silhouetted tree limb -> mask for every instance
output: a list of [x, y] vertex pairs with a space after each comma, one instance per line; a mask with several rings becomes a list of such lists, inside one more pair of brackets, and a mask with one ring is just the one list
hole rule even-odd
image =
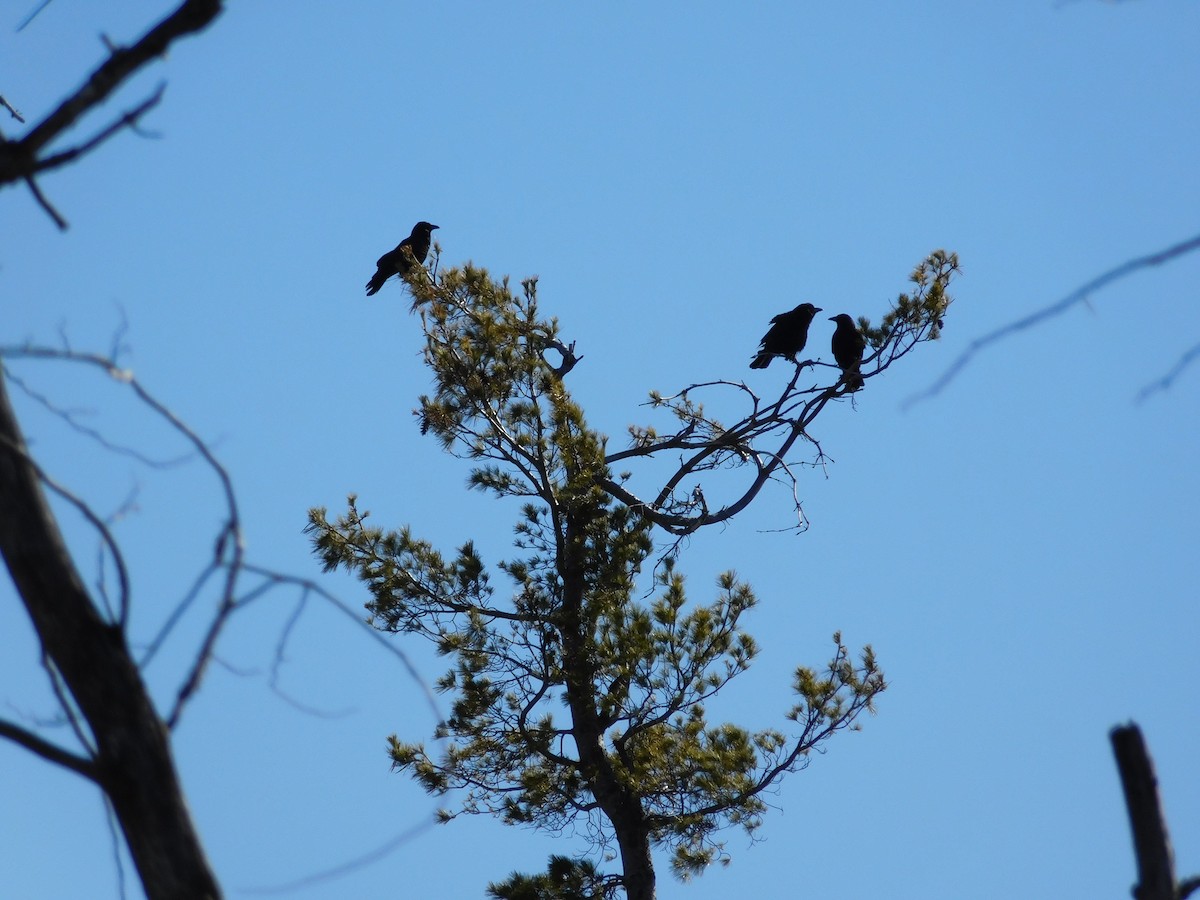
[[1168, 390], [1183, 371], [1195, 360], [1200, 357], [1200, 344], [1196, 344], [1184, 353], [1171, 370], [1155, 381], [1143, 387], [1138, 393], [1137, 400], [1141, 402], [1154, 393]]
[[[957, 359], [926, 389], [909, 398], [904, 404], [906, 408], [941, 392], [979, 352], [1009, 336], [1062, 314], [1077, 305], [1086, 302], [1092, 294], [1114, 282], [1142, 269], [1160, 265], [1200, 248], [1200, 235], [1196, 235], [1161, 251], [1133, 259], [1093, 279], [1055, 303], [973, 340]], [[1182, 361], [1164, 381], [1169, 384], [1196, 354], [1194, 350], [1187, 353]]]
[[[606, 492], [674, 535], [687, 535], [704, 526], [726, 521], [746, 508], [770, 480], [790, 482], [796, 497], [796, 479], [788, 463], [800, 440], [811, 450], [807, 465], [823, 465], [827, 458], [809, 430], [829, 402], [854, 393], [838, 366], [810, 360], [796, 361], [793, 372], [775, 400], [766, 401], [744, 383], [723, 380], [691, 385], [669, 397], [653, 391], [648, 406], [669, 411], [680, 424], [674, 433], [661, 434], [651, 426], [631, 426], [631, 447], [605, 455], [605, 465], [677, 451], [684, 451], [670, 476], [653, 493], [639, 494], [626, 484], [626, 476], [606, 476], [599, 482]], [[923, 342], [938, 339], [951, 298], [947, 288], [959, 269], [956, 255], [939, 250], [934, 252], [915, 268], [910, 278], [915, 287], [911, 294], [901, 294], [875, 329], [865, 317], [858, 323], [872, 350], [860, 365], [863, 382], [879, 375]], [[704, 473], [749, 468], [749, 480], [733, 498], [719, 506], [707, 500], [696, 478]], [[728, 426], [709, 414], [695, 396], [719, 387], [733, 389], [750, 411]], [[803, 528], [805, 518], [798, 502], [796, 528]], [[806, 371], [814, 380], [807, 388], [800, 385]]]
[[[226, 508], [210, 558], [138, 659], [131, 654], [126, 637], [130, 577], [111, 529], [82, 499], [56, 483], [29, 455], [11, 418], [6, 429], [0, 429], [0, 449], [10, 466], [24, 471], [25, 477], [61, 495], [101, 536], [102, 544], [116, 562], [118, 601], [104, 612], [87, 593], [64, 548], [34, 548], [38, 562], [26, 564], [25, 570], [58, 572], [67, 565], [75, 582], [76, 603], [52, 605], [52, 592], [32, 593], [27, 580], [18, 580], [22, 557], [9, 558], [15, 534], [36, 545], [36, 531], [28, 529], [26, 504], [17, 503], [13, 479], [0, 477], [0, 524], [9, 538], [0, 535], [0, 546], [26, 605], [51, 604], [42, 617], [32, 619], [46, 650], [44, 661], [52, 688], [84, 754], [75, 754], [16, 724], [0, 720], [0, 736], [42, 757], [92, 779], [109, 796], [116, 776], [106, 776], [101, 761], [118, 753], [107, 748], [114, 741], [136, 744], [151, 735], [158, 747], [125, 749], [123, 757], [108, 762], [115, 767], [128, 760], [128, 780], [144, 779], [147, 794], [177, 795], [178, 785], [160, 790], [152, 780], [163, 776], [162, 767], [142, 767], [144, 753], [170, 753], [166, 736], [197, 689], [208, 664], [215, 660], [215, 644], [234, 613], [279, 588], [298, 589], [301, 600], [278, 640], [269, 685], [277, 691], [279, 657], [293, 625], [310, 597], [317, 597], [351, 619], [405, 666], [423, 690], [435, 722], [443, 720], [432, 692], [403, 652], [364, 622], [363, 617], [318, 584], [246, 563], [241, 538], [240, 514], [229, 475], [199, 436], [158, 400], [128, 370], [104, 355], [69, 349], [25, 345], [0, 348], [0, 358], [51, 361], [80, 364], [100, 372], [126, 386], [140, 402], [178, 434], [217, 477]], [[152, 704], [139, 676], [165, 644], [186, 612], [215, 584], [217, 602], [164, 722]], [[63, 419], [74, 431], [110, 450], [130, 456], [153, 468], [168, 466], [108, 440], [95, 429], [81, 427], [65, 410], [20, 380], [21, 388], [44, 408]], [[97, 704], [79, 698], [79, 677], [87, 677], [95, 694], [118, 699], [109, 702], [133, 706], [143, 730], [129, 734], [129, 726], [97, 717]], [[132, 834], [148, 828], [163, 830], [157, 820], [131, 811], [110, 796], [112, 812], [134, 850]], [[72, 633], [81, 632], [80, 642], [109, 648], [79, 660], [81, 651], [73, 644], [60, 651], [61, 643], [42, 633], [46, 618]], [[220, 896], [176, 893], [174, 884], [158, 892], [135, 854], [147, 893], [152, 897]], [[89, 609], [83, 625], [71, 622], [85, 604]], [[161, 840], [176, 841], [180, 836], [167, 828]], [[0, 380], [11, 377], [6, 366], [0, 366]], [[110, 674], [116, 658], [122, 677]], [[121, 729], [115, 739], [104, 737], [113, 729]], [[181, 803], [171, 814], [187, 815]], [[59, 663], [63, 652], [70, 656], [68, 663]], [[94, 629], [104, 637], [87, 637]], [[96, 590], [105, 600], [103, 583]]]
[[[0, 550], [52, 667], [61, 677], [89, 728], [96, 752], [89, 764], [114, 810], [148, 896], [157, 900], [215, 900], [221, 894], [187, 810], [173, 761], [168, 737], [130, 652], [122, 627], [101, 617], [85, 587], [43, 493], [37, 468], [32, 464], [0, 374], [0, 492], [4, 513], [0, 518]], [[11, 727], [0, 733], [12, 740], [19, 736]], [[82, 766], [67, 766], [82, 774]], [[64, 757], [53, 761], [66, 766]]]
[[[139, 119], [159, 102], [163, 91], [162, 87], [141, 104], [123, 115], [92, 138], [69, 150], [47, 156], [45, 152], [51, 143], [75, 124], [85, 114], [103, 102], [130, 77], [145, 65], [165, 53], [172, 43], [183, 36], [200, 31], [210, 24], [222, 10], [221, 0], [185, 0], [178, 8], [129, 47], [109, 46], [109, 58], [93, 71], [82, 86], [19, 139], [7, 140], [0, 134], [0, 186], [21, 181], [27, 184], [38, 202], [62, 229], [67, 223], [40, 190], [34, 179], [38, 173], [76, 160], [124, 128], [136, 128]], [[4, 106], [23, 122], [6, 100]]]
[[43, 158], [37, 161], [36, 171], [41, 172], [49, 171], [70, 163], [95, 149], [123, 129], [137, 130], [141, 118], [161, 102], [166, 86], [163, 82], [150, 96], [136, 107], [123, 113], [120, 118], [111, 123], [91, 138], [79, 145]]
[[95, 768], [89, 760], [70, 752], [15, 724], [6, 720], [0, 719], [0, 736], [8, 739], [47, 760], [70, 770], [94, 782], [97, 780]]
[[0, 106], [8, 110], [12, 117], [22, 124], [26, 121], [19, 111], [12, 106], [1, 94], [0, 96]]
[[1200, 887], [1200, 879], [1190, 878], [1176, 885], [1174, 856], [1163, 811], [1154, 767], [1140, 730], [1136, 723], [1112, 728], [1110, 735], [1129, 814], [1138, 869], [1138, 882], [1131, 891], [1135, 900], [1181, 900]]
[[29, 25], [53, 0], [42, 0], [19, 24], [16, 29], [17, 33], [21, 31]]

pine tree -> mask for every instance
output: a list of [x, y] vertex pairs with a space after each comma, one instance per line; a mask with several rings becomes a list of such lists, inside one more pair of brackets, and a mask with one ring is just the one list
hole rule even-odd
[[[351, 495], [347, 511], [331, 522], [324, 509], [311, 510], [309, 530], [326, 569], [348, 568], [370, 589], [369, 611], [376, 628], [424, 636], [454, 662], [437, 686], [453, 698], [449, 717], [436, 731], [446, 748], [431, 755], [424, 744], [390, 738], [391, 759], [435, 796], [459, 790], [462, 807], [442, 814], [482, 813], [556, 833], [569, 826], [592, 839], [592, 851], [614, 850], [619, 870], [602, 874], [590, 860], [552, 857], [546, 874], [514, 875], [489, 889], [493, 896], [514, 898], [655, 897], [654, 849], [668, 850], [674, 873], [683, 880], [727, 858], [719, 833], [732, 825], [754, 833], [767, 809], [761, 795], [787, 773], [804, 768], [812, 751], [869, 709], [886, 683], [869, 645], [854, 660], [837, 633], [832, 659], [819, 669], [797, 667], [787, 728], [756, 731], [707, 719], [705, 703], [750, 665], [757, 647], [738, 622], [756, 601], [753, 591], [731, 571], [720, 576], [714, 600], [690, 601], [677, 563], [681, 537], [727, 520], [747, 506], [770, 479], [795, 479], [788, 458], [801, 447], [823, 454], [808, 429], [827, 404], [848, 394], [837, 366], [803, 360], [776, 400], [763, 400], [741, 381], [694, 385], [670, 397], [651, 394], [651, 405], [670, 412], [678, 426], [667, 435], [645, 426], [630, 427], [630, 447], [606, 454], [606, 438], [590, 427], [565, 382], [581, 358], [560, 336], [557, 321], [539, 313], [536, 279], [525, 280], [519, 293], [474, 265], [436, 271], [407, 278], [423, 323], [426, 361], [436, 386], [415, 411], [422, 429], [451, 454], [470, 461], [472, 487], [521, 502], [513, 557], [488, 568], [470, 541], [447, 557], [406, 527], [394, 531], [373, 526]], [[859, 319], [870, 346], [860, 372], [867, 383], [923, 341], [936, 338], [951, 300], [945, 288], [958, 268], [955, 256], [938, 250], [913, 271], [914, 292], [902, 295], [876, 329]], [[636, 496], [615, 463], [667, 457], [683, 459], [652, 499]], [[694, 397], [715, 384], [740, 392], [750, 411], [731, 426], [716, 421]], [[711, 510], [695, 478], [718, 469], [749, 472], [748, 482], [732, 501]], [[804, 371], [825, 382], [802, 388]], [[492, 585], [495, 572], [505, 576], [507, 591]]]

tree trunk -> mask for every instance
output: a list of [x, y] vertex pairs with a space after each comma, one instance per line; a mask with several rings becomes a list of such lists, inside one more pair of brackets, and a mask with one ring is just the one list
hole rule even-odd
[[146, 892], [152, 900], [216, 900], [221, 896], [187, 809], [172, 758], [167, 729], [155, 710], [120, 628], [104, 620], [97, 611], [72, 560], [44, 494], [17, 423], [0, 372], [0, 550], [50, 663], [62, 678], [89, 727], [95, 747], [95, 778], [111, 803]]
[[568, 706], [571, 712], [573, 733], [583, 771], [597, 803], [612, 824], [620, 851], [626, 900], [656, 900], [656, 879], [651, 854], [650, 837], [640, 796], [618, 776], [604, 747], [604, 730], [600, 721], [591, 652], [591, 630], [583, 614], [585, 590], [580, 547], [574, 538], [576, 530], [569, 513], [564, 546], [560, 548], [560, 575], [563, 580], [563, 658]]

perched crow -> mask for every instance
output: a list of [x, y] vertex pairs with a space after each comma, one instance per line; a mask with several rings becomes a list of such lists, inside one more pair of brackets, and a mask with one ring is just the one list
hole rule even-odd
[[380, 257], [377, 263], [377, 271], [367, 283], [366, 292], [368, 296], [377, 293], [387, 279], [394, 275], [407, 275], [414, 265], [405, 252], [406, 248], [418, 264], [424, 263], [431, 244], [431, 231], [440, 227], [421, 220], [414, 226], [410, 235], [392, 250]]
[[850, 315], [842, 313], [829, 319], [837, 324], [831, 343], [833, 355], [838, 365], [844, 373], [848, 391], [857, 391], [863, 387], [864, 381], [859, 371], [866, 345], [865, 339]]
[[805, 347], [809, 326], [815, 314], [822, 310], [807, 302], [799, 305], [789, 312], [780, 314], [771, 319], [771, 327], [761, 340], [760, 350], [750, 364], [750, 368], [756, 369], [766, 368], [775, 356], [784, 356], [795, 362], [797, 354]]

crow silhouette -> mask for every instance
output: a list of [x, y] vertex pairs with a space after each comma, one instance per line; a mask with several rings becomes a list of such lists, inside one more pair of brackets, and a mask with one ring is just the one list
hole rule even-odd
[[766, 368], [775, 356], [783, 356], [795, 362], [797, 354], [805, 347], [809, 326], [813, 318], [821, 309], [807, 302], [799, 305], [789, 312], [780, 314], [771, 319], [771, 327], [763, 337], [760, 343], [760, 350], [750, 363], [750, 368], [756, 369]]
[[366, 284], [366, 295], [371, 296], [378, 292], [385, 282], [394, 275], [406, 276], [412, 269], [414, 265], [424, 263], [431, 244], [431, 231], [440, 227], [421, 220], [414, 226], [410, 235], [399, 243], [394, 249], [381, 256], [377, 262], [377, 271]]
[[842, 313], [829, 319], [837, 324], [831, 342], [831, 348], [837, 364], [843, 371], [848, 391], [856, 391], [864, 387], [864, 381], [860, 373], [860, 368], [866, 345], [865, 338], [850, 315]]

